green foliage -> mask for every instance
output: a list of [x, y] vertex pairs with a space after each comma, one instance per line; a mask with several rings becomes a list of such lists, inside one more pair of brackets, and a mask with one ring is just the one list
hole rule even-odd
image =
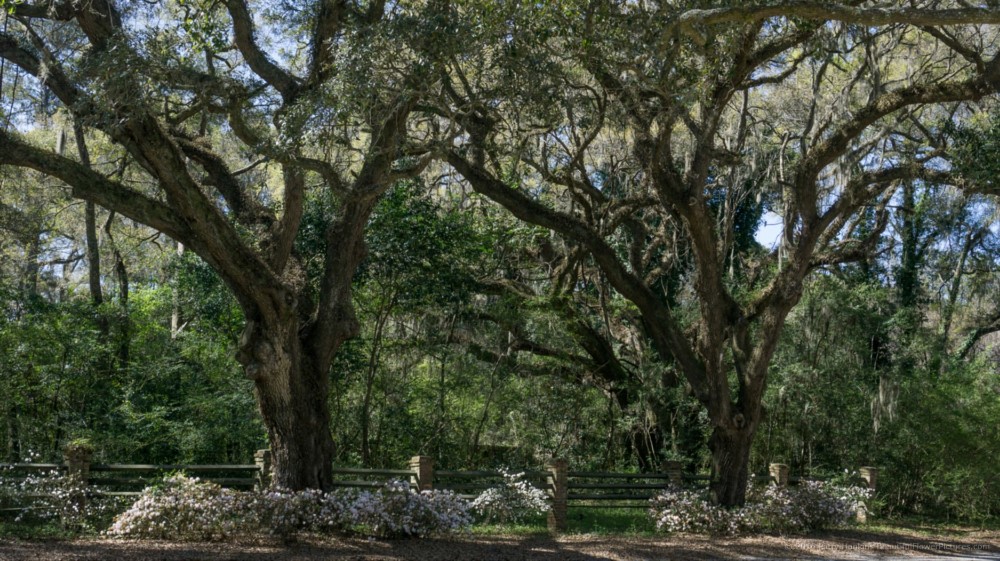
[[[168, 288], [137, 288], [131, 295], [127, 317], [121, 316], [118, 304], [110, 301], [97, 310], [88, 300], [77, 298], [54, 303], [39, 299], [29, 302], [18, 316], [0, 317], [0, 383], [4, 397], [2, 410], [7, 437], [0, 441], [0, 453], [4, 459], [18, 461], [31, 450], [47, 460], [60, 460], [63, 447], [70, 442], [89, 441], [97, 453], [95, 458], [113, 461], [176, 462], [245, 462], [263, 443], [263, 435], [249, 383], [242, 376], [232, 354], [236, 330], [232, 302], [213, 275], [209, 282], [195, 274], [180, 277], [181, 303], [192, 302], [189, 325], [173, 340], [167, 325], [174, 299]], [[132, 350], [128, 366], [112, 361], [120, 336], [127, 336]], [[111, 339], [102, 332], [105, 325], [111, 325]], [[128, 331], [120, 331], [122, 321], [128, 321]]]
[[[888, 515], [915, 513], [980, 520], [996, 515], [1000, 507], [1000, 483], [991, 460], [1000, 450], [1000, 441], [992, 427], [998, 411], [998, 383], [995, 355], [986, 352], [970, 362], [944, 357], [933, 327], [911, 309], [896, 309], [891, 291], [872, 285], [855, 286], [833, 277], [817, 278], [793, 315], [774, 366], [765, 404], [767, 413], [755, 451], [755, 468], [762, 471], [769, 460], [791, 464], [793, 473], [827, 475], [869, 464], [880, 468], [879, 499]], [[894, 366], [904, 360], [909, 369], [902, 373]]]
[[368, 289], [391, 297], [399, 308], [409, 310], [436, 305], [462, 305], [469, 298], [477, 269], [490, 250], [490, 241], [486, 234], [478, 231], [470, 214], [452, 210], [446, 211], [428, 197], [422, 195], [423, 187], [416, 182], [400, 183], [384, 197], [370, 220], [366, 238], [369, 249], [368, 258], [359, 270], [357, 280], [362, 291]]
[[996, 157], [1000, 152], [1000, 112], [994, 111], [959, 127], [950, 126], [955, 135], [955, 141], [951, 148], [955, 168], [976, 191], [996, 193], [1000, 190], [997, 177], [1000, 177], [1000, 160]]
[[888, 426], [878, 455], [884, 468], [884, 488], [881, 492], [891, 513], [912, 513], [953, 517], [964, 520], [982, 520], [1000, 515], [1000, 479], [993, 461], [1000, 449], [1000, 437], [992, 427], [1000, 414], [1000, 402], [997, 397], [1000, 387], [993, 358], [985, 356], [968, 364], [958, 363], [949, 368], [939, 377], [926, 373], [906, 382], [900, 390], [899, 421]]

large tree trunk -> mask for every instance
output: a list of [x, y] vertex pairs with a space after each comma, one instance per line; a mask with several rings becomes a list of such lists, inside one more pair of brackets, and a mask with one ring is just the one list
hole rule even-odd
[[[255, 391], [263, 422], [267, 430], [273, 458], [272, 482], [276, 487], [299, 490], [308, 488], [329, 490], [332, 485], [332, 465], [335, 449], [330, 430], [330, 418], [328, 402], [329, 378], [327, 369], [315, 367], [298, 336], [298, 321], [292, 316], [284, 326], [262, 328], [253, 322], [248, 322], [243, 341], [244, 356], [243, 360], [247, 374], [255, 382]], [[286, 337], [274, 337], [281, 334], [290, 334]]]
[[264, 288], [253, 294], [238, 294], [247, 319], [237, 356], [247, 375], [255, 384], [255, 391], [263, 421], [268, 432], [273, 462], [273, 485], [294, 490], [311, 488], [329, 490], [332, 486], [332, 465], [335, 449], [330, 430], [329, 391], [329, 369], [336, 354], [345, 341], [357, 335], [360, 328], [354, 312], [351, 285], [354, 274], [365, 255], [364, 228], [377, 200], [373, 198], [360, 203], [352, 202], [346, 205], [340, 216], [328, 229], [327, 264], [320, 290], [318, 307], [311, 301], [308, 286], [294, 284]]
[[710, 487], [710, 497], [713, 503], [727, 507], [742, 506], [745, 502], [748, 479], [750, 450], [754, 431], [750, 426], [737, 427], [733, 426], [725, 427], [715, 426], [709, 444], [712, 454], [712, 477]]

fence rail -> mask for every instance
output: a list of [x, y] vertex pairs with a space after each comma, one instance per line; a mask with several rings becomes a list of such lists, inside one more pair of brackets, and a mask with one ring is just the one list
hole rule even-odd
[[[567, 461], [558, 460], [548, 463], [544, 470], [527, 470], [519, 472], [534, 486], [547, 492], [550, 498], [549, 529], [556, 532], [565, 531], [569, 502], [576, 508], [620, 507], [625, 508], [647, 508], [649, 500], [670, 486], [703, 486], [711, 481], [710, 476], [684, 473], [680, 462], [665, 461], [657, 473], [629, 473], [594, 471], [569, 471]], [[64, 463], [35, 464], [31, 463], [0, 464], [0, 474], [54, 471], [73, 477], [94, 489], [87, 494], [96, 497], [131, 497], [140, 495], [139, 489], [174, 471], [197, 473], [204, 480], [235, 488], [265, 488], [271, 485], [271, 458], [269, 450], [257, 451], [254, 464], [90, 464], [90, 451], [67, 448]], [[481, 470], [434, 470], [432, 457], [414, 456], [406, 469], [333, 468], [333, 487], [367, 489], [379, 487], [392, 478], [407, 478], [417, 490], [445, 489], [453, 491], [467, 499], [502, 482], [504, 472]], [[789, 476], [788, 465], [771, 464], [767, 475], [751, 475], [755, 481], [783, 486], [816, 479]], [[875, 489], [878, 477], [877, 468], [862, 467], [859, 476], [870, 489]], [[0, 504], [0, 511], [31, 508], [23, 504], [13, 508]], [[24, 480], [27, 476], [7, 478]]]

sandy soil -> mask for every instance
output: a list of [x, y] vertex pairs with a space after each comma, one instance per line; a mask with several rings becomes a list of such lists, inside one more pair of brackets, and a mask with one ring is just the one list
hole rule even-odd
[[538, 536], [473, 536], [444, 539], [408, 540], [370, 540], [354, 538], [308, 537], [289, 544], [262, 539], [254, 543], [193, 543], [105, 540], [33, 541], [0, 541], [0, 560], [90, 561], [95, 560], [176, 561], [311, 561], [324, 560], [379, 561], [496, 560], [539, 561], [591, 561], [600, 560], [631, 561], [669, 559], [674, 560], [819, 559], [867, 560], [882, 559], [1000, 559], [1000, 532], [971, 532], [942, 537], [930, 537], [913, 534], [888, 535], [853, 531], [840, 531], [812, 537], [787, 537], [769, 536], [723, 540], [694, 536], [651, 538], [577, 535], [554, 538]]

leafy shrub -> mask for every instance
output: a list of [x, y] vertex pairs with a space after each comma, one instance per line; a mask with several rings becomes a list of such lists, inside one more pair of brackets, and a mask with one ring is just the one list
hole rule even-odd
[[414, 492], [406, 482], [392, 481], [372, 492], [340, 491], [328, 493], [317, 490], [291, 491], [278, 489], [243, 492], [222, 488], [216, 484], [182, 476], [165, 479], [164, 484], [146, 489], [132, 507], [118, 517], [107, 532], [110, 536], [162, 539], [223, 539], [231, 536], [265, 532], [286, 537], [301, 531], [352, 531], [385, 537], [422, 536], [452, 532], [465, 528], [471, 523], [468, 503], [453, 493], [445, 491]]
[[524, 473], [512, 472], [502, 468], [503, 482], [486, 490], [477, 497], [470, 505], [484, 521], [501, 523], [516, 522], [529, 515], [534, 515], [547, 512], [550, 508], [545, 492], [535, 487], [525, 479]]
[[871, 496], [870, 490], [857, 487], [844, 487], [813, 481], [803, 481], [795, 488], [780, 488], [772, 485], [754, 489], [750, 496], [756, 507], [760, 527], [784, 533], [802, 532], [842, 525], [850, 522], [859, 510], [866, 508], [866, 502]]
[[669, 532], [681, 532], [720, 535], [735, 535], [767, 531], [786, 533], [805, 532], [849, 523], [872, 496], [870, 490], [857, 487], [843, 487], [817, 482], [802, 482], [798, 487], [780, 488], [775, 486], [749, 487], [744, 507], [726, 508], [709, 503], [707, 493], [680, 489], [670, 489], [651, 500], [650, 510], [658, 529]]

